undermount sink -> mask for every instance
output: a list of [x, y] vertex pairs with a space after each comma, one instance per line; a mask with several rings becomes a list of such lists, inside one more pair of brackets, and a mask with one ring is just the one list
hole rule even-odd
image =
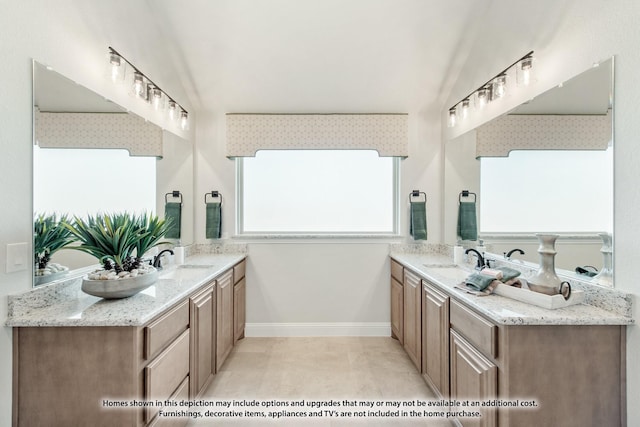
[[190, 280], [199, 278], [204, 276], [206, 270], [213, 267], [209, 265], [202, 265], [186, 264], [184, 265], [180, 265], [172, 269], [169, 269], [165, 271], [160, 270], [159, 279], [174, 280]]
[[439, 265], [429, 264], [424, 264], [428, 272], [441, 277], [448, 279], [454, 280], [460, 282], [464, 281], [472, 272], [467, 269], [459, 267], [458, 265], [452, 264]]

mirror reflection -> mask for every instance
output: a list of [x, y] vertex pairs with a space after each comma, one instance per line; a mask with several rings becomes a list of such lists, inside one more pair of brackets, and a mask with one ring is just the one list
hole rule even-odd
[[[184, 245], [193, 243], [192, 216], [193, 185], [192, 166], [193, 159], [191, 144], [124, 110], [120, 106], [34, 61], [33, 65], [34, 83], [33, 203], [34, 213], [34, 253], [36, 264], [34, 270], [34, 284], [38, 285], [69, 276], [77, 271], [96, 264], [95, 259], [81, 252], [63, 247], [64, 238], [57, 226], [62, 218], [71, 219], [101, 212], [116, 212], [125, 211], [134, 213], [151, 212], [162, 216], [164, 212], [164, 193], [179, 190], [187, 203], [183, 203], [180, 239], [172, 239], [172, 243]], [[38, 253], [43, 241], [60, 241], [51, 254]]]
[[[520, 106], [509, 113], [446, 143], [445, 151], [445, 242], [451, 244], [457, 244], [456, 222], [458, 215], [458, 194], [464, 189], [478, 194], [478, 231], [487, 251], [496, 254], [504, 254], [515, 248], [524, 249], [525, 255], [514, 253], [513, 258], [539, 263], [538, 243], [535, 233], [550, 232], [561, 235], [556, 244], [556, 267], [572, 275], [578, 267], [591, 271], [602, 270], [605, 261], [602, 253], [603, 239], [598, 233], [613, 233], [613, 152], [612, 119], [613, 63], [610, 59]], [[480, 242], [461, 242], [466, 246], [475, 246]]]

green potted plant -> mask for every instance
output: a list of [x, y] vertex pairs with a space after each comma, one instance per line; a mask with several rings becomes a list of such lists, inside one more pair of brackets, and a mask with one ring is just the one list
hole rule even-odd
[[89, 254], [98, 259], [102, 268], [91, 273], [83, 280], [82, 289], [85, 293], [110, 299], [132, 296], [156, 282], [158, 275], [156, 269], [142, 260], [145, 253], [151, 248], [161, 243], [160, 241], [168, 229], [168, 222], [151, 214], [134, 215], [126, 213], [118, 213], [90, 215], [86, 220], [76, 216], [73, 223], [65, 225], [81, 244], [72, 248]]
[[55, 252], [67, 247], [76, 240], [75, 237], [63, 224], [68, 223], [67, 215], [62, 215], [58, 218], [57, 214], [47, 214], [43, 213], [35, 216], [34, 221], [34, 268], [35, 284], [37, 285], [57, 279], [67, 273], [69, 268], [58, 263], [51, 262], [51, 258]]

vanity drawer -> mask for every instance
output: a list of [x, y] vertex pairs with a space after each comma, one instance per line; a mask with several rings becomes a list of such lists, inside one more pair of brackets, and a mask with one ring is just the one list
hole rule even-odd
[[391, 260], [391, 276], [397, 280], [398, 282], [403, 283], [403, 266], [397, 262], [393, 260]]
[[[145, 399], [150, 400], [157, 400], [164, 401], [174, 394], [181, 384], [189, 374], [189, 330], [186, 330], [172, 343], [161, 354], [145, 367], [144, 383]], [[151, 420], [160, 408], [156, 407], [148, 407], [146, 420]]]
[[482, 317], [454, 300], [451, 300], [450, 309], [450, 322], [451, 328], [462, 334], [465, 338], [486, 354], [497, 358], [497, 336], [498, 330], [497, 326]]
[[[172, 417], [156, 417], [149, 425], [149, 427], [174, 427], [186, 425], [189, 420], [189, 417], [180, 418]], [[189, 399], [189, 378], [185, 378], [174, 394], [167, 400], [175, 401], [178, 406], [180, 403]], [[173, 406], [166, 409], [171, 410], [181, 409], [184, 407]]]
[[246, 262], [245, 260], [244, 260], [240, 262], [240, 263], [233, 267], [233, 278], [234, 284], [237, 283], [245, 276]]
[[144, 330], [144, 357], [146, 361], [151, 359], [184, 331], [189, 328], [189, 310], [188, 301], [185, 301], [150, 323]]

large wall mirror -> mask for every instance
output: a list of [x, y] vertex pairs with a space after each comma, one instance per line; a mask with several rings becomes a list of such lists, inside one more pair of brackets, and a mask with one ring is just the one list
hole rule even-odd
[[[41, 216], [84, 216], [101, 212], [152, 212], [163, 217], [165, 200], [176, 201], [169, 192], [180, 191], [183, 203], [180, 239], [171, 239], [172, 243], [184, 245], [192, 244], [194, 240], [193, 223], [193, 152], [191, 143], [144, 120], [103, 97], [35, 61], [33, 65], [34, 87], [33, 196], [34, 220]], [[38, 275], [38, 265], [34, 269], [34, 284], [38, 285], [70, 277], [98, 263], [96, 259], [77, 250], [63, 249], [54, 252], [50, 263], [66, 267], [64, 272], [56, 274], [54, 268], [44, 276]]]
[[[556, 266], [561, 274], [574, 275], [576, 267], [591, 266], [586, 270], [602, 269], [604, 262], [602, 233], [613, 234], [613, 57], [525, 103], [510, 112], [447, 142], [445, 148], [445, 213], [444, 234], [446, 243], [453, 244], [459, 242], [456, 230], [458, 212], [459, 192], [468, 190], [477, 194], [478, 232], [488, 251], [494, 254], [503, 254], [515, 248], [524, 249], [525, 255], [516, 254], [517, 258], [535, 263], [539, 262], [537, 233], [551, 232], [561, 235], [556, 242]], [[461, 242], [467, 246], [472, 246], [478, 242]]]

